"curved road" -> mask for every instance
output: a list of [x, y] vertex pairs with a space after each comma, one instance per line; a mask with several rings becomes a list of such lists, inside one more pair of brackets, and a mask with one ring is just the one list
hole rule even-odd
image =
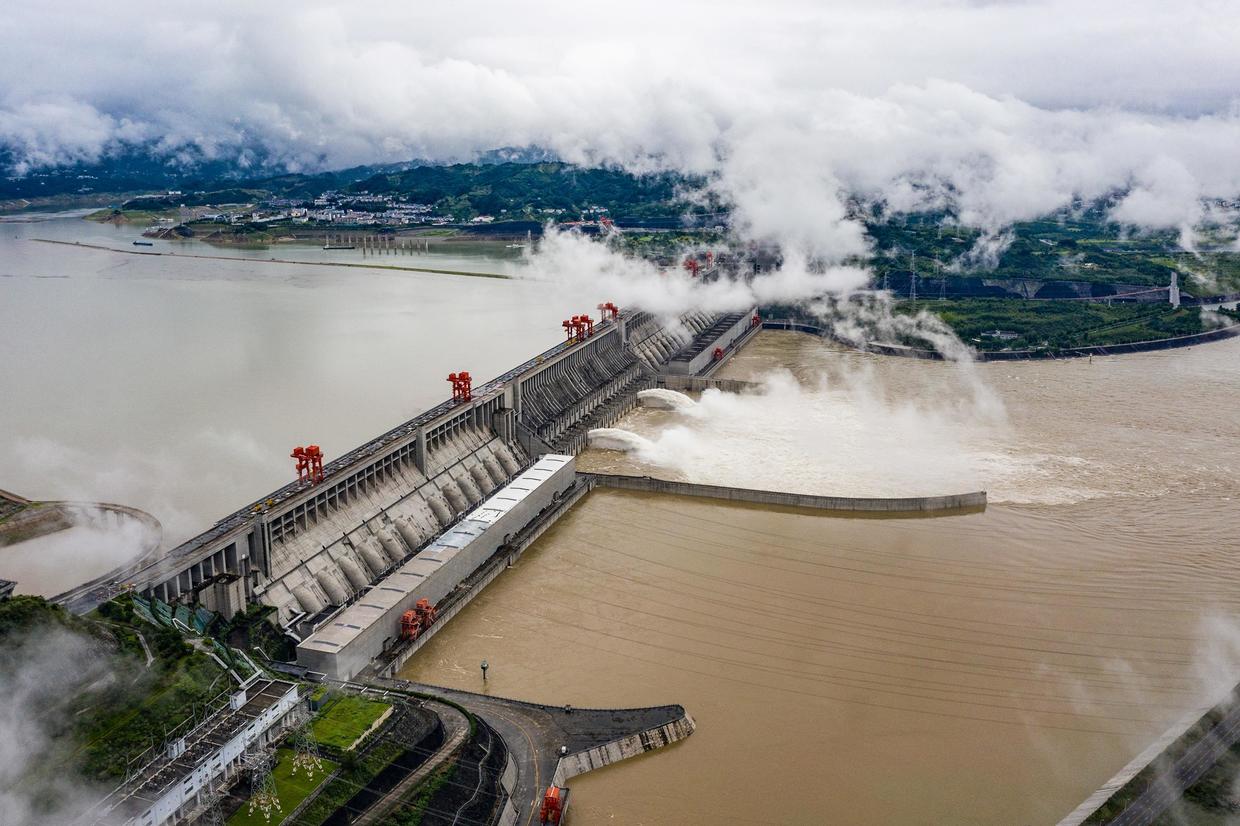
[[1183, 795], [1184, 791], [1199, 781], [1240, 738], [1240, 704], [1235, 704], [1209, 732], [1185, 751], [1170, 770], [1161, 774], [1111, 822], [1109, 826], [1149, 826]]

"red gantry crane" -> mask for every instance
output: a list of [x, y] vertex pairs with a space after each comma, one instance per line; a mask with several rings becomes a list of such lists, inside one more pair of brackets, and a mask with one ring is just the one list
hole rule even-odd
[[571, 319], [563, 321], [562, 326], [566, 333], [567, 341], [583, 341], [587, 338], [593, 335], [595, 321], [586, 314], [572, 316]]
[[299, 481], [308, 480], [313, 484], [322, 481], [324, 476], [323, 467], [323, 455], [319, 446], [315, 445], [305, 446], [296, 446], [289, 456], [297, 461], [296, 469]]
[[463, 371], [459, 373], [450, 373], [447, 380], [452, 383], [453, 389], [453, 400], [457, 402], [469, 402], [472, 398], [472, 378], [469, 372]]
[[422, 598], [417, 601], [414, 608], [403, 613], [401, 619], [401, 639], [406, 640], [415, 640], [433, 624], [437, 617], [437, 609], [431, 605], [428, 599]]

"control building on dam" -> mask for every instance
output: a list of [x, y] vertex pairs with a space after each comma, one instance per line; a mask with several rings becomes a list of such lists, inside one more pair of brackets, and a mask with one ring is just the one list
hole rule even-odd
[[[165, 603], [201, 606], [229, 617], [253, 602], [275, 607], [280, 624], [304, 640], [424, 555], [415, 568], [434, 556], [435, 543], [508, 486], [537, 467], [538, 458], [551, 454], [568, 460], [586, 446], [589, 429], [610, 425], [635, 406], [638, 391], [654, 386], [678, 355], [677, 374], [700, 365], [702, 353], [715, 354], [712, 368], [758, 328], [753, 312], [729, 317], [691, 312], [668, 324], [644, 312], [619, 312], [605, 304], [610, 317], [596, 323], [583, 315], [577, 328], [565, 323], [569, 339], [481, 386], [466, 386], [453, 397], [231, 515], [156, 560], [114, 573], [56, 598], [74, 611], [85, 611], [127, 588]], [[481, 560], [471, 553], [470, 563], [437, 580], [433, 597], [469, 575]], [[510, 525], [505, 536], [524, 526]]]

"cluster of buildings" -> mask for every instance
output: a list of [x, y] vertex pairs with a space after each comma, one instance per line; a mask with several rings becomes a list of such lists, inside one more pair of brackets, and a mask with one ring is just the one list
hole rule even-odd
[[[202, 212], [195, 219], [234, 224], [266, 224], [282, 222], [355, 226], [430, 225], [442, 225], [452, 222], [451, 216], [435, 214], [430, 205], [402, 202], [396, 196], [364, 193], [350, 194], [327, 192], [308, 203], [301, 200], [280, 198], [262, 202], [253, 208], [237, 212], [219, 213]], [[488, 216], [481, 216], [488, 220], [493, 220]]]

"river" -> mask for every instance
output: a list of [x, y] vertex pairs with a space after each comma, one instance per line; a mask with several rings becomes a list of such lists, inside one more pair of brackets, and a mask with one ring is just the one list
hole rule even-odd
[[866, 356], [800, 334], [764, 332], [723, 370], [724, 377], [775, 380], [765, 394], [702, 399], [684, 412], [638, 410], [619, 425], [640, 437], [638, 452], [587, 451], [582, 467], [833, 494], [990, 490], [986, 513], [926, 520], [848, 519], [609, 491], [594, 492], [422, 650], [404, 672], [408, 678], [480, 690], [479, 661], [490, 662], [485, 691], [586, 707], [682, 702], [700, 726], [684, 744], [574, 779], [573, 823], [1049, 824], [1057, 821], [1187, 710], [1212, 701], [1240, 676], [1240, 415], [1240, 341], [1091, 361], [996, 363], [967, 367]]
[[[0, 487], [33, 499], [109, 500], [147, 510], [163, 522], [165, 544], [175, 544], [294, 477], [291, 447], [314, 442], [331, 459], [449, 396], [448, 371], [467, 370], [484, 381], [561, 339], [560, 320], [580, 309], [538, 281], [471, 278], [395, 270], [329, 266], [336, 261], [497, 273], [517, 272], [521, 260], [499, 245], [444, 246], [422, 256], [363, 256], [357, 251], [324, 251], [311, 245], [254, 249], [216, 248], [198, 242], [156, 241], [151, 248], [132, 246], [143, 228], [96, 223], [67, 215], [0, 220]], [[82, 547], [82, 568], [60, 571], [71, 582], [48, 580], [45, 566], [22, 566], [14, 554], [0, 561], [0, 578], [17, 579], [20, 591], [51, 592], [80, 580], [84, 572], [101, 573], [116, 557]], [[306, 264], [273, 263], [272, 257], [306, 259]]]
[[[405, 672], [411, 678], [479, 690], [479, 661], [491, 663], [485, 691], [589, 707], [683, 702], [700, 726], [684, 744], [574, 780], [573, 823], [1053, 823], [1184, 711], [1207, 701], [1237, 678], [1240, 532], [1240, 341], [1106, 359], [961, 366], [869, 357], [800, 334], [763, 333], [725, 368], [724, 376], [770, 382], [752, 397], [706, 393], [682, 412], [638, 410], [624, 420], [636, 452], [588, 450], [581, 466], [820, 493], [889, 495], [988, 489], [986, 513], [930, 520], [854, 519], [599, 491], [578, 506], [429, 644]], [[119, 501], [156, 514], [174, 542], [291, 477], [290, 446], [314, 441], [334, 456], [445, 397], [449, 369], [490, 377], [559, 339], [559, 320], [577, 309], [547, 284], [317, 265], [332, 254], [313, 249], [223, 250], [158, 241], [149, 255], [132, 254], [136, 228], [90, 224], [71, 217], [0, 225], [0, 486], [32, 497]], [[519, 266], [507, 252], [468, 251], [379, 260], [479, 272]], [[34, 240], [79, 241], [106, 249]]]

